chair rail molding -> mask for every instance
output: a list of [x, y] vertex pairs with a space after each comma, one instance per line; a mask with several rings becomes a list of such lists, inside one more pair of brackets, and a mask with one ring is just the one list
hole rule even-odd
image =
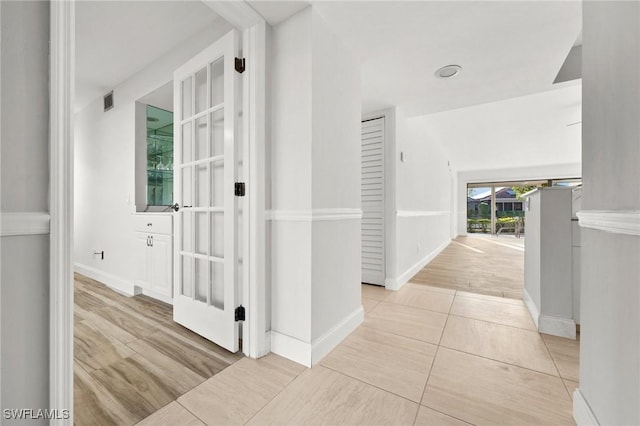
[[361, 220], [362, 218], [362, 209], [346, 208], [328, 208], [326, 209], [300, 210], [271, 210], [266, 212], [266, 220], [275, 221], [317, 222], [322, 221]]
[[396, 217], [426, 217], [447, 215], [451, 212], [448, 211], [433, 211], [411, 210], [396, 210]]
[[9, 236], [44, 235], [50, 233], [50, 222], [51, 216], [45, 212], [4, 212], [0, 214], [1, 218], [0, 223], [0, 234], [2, 237]]
[[607, 232], [627, 235], [640, 236], [640, 210], [629, 211], [625, 210], [585, 210], [577, 212], [579, 225], [584, 228], [596, 229]]

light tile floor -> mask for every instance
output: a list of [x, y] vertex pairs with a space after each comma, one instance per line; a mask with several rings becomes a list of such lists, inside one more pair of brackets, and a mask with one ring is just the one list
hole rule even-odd
[[362, 285], [362, 297], [366, 321], [318, 365], [310, 370], [273, 354], [258, 360], [242, 359], [206, 381], [141, 422], [145, 425], [291, 424], [432, 425], [521, 425], [528, 424], [573, 425], [571, 393], [577, 385], [579, 342], [536, 333], [523, 302], [517, 300], [475, 295], [448, 289], [408, 284], [396, 293], [380, 287]]

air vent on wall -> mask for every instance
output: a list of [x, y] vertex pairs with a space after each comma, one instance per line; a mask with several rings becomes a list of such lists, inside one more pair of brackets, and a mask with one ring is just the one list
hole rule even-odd
[[104, 110], [105, 112], [113, 108], [114, 106], [113, 91], [110, 92], [104, 96]]

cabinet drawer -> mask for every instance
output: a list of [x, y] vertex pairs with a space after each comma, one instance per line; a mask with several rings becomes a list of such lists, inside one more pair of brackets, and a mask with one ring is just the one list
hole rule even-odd
[[134, 227], [135, 231], [149, 233], [172, 235], [172, 216], [169, 214], [166, 215], [162, 214], [136, 214], [134, 220], [135, 222]]

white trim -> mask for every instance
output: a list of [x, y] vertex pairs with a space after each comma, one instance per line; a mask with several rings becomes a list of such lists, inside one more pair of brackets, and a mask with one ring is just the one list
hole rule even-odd
[[45, 212], [14, 212], [8, 213], [4, 212], [1, 214], [0, 231], [0, 237], [11, 236], [42, 235], [50, 233], [50, 215]]
[[266, 211], [266, 220], [273, 221], [286, 221], [309, 222], [344, 220], [358, 220], [362, 219], [362, 210], [358, 209], [340, 208], [331, 208], [327, 209], [299, 210], [272, 210]]
[[311, 345], [308, 343], [295, 338], [272, 330], [270, 333], [271, 351], [276, 354], [305, 366], [307, 367], [311, 367]]
[[525, 287], [523, 290], [523, 301], [529, 312], [535, 325], [537, 330], [539, 325], [540, 314], [538, 309], [535, 303], [529, 294]]
[[630, 211], [626, 211], [620, 210], [616, 211], [610, 210], [583, 210], [576, 213], [579, 220], [579, 225], [584, 228], [596, 229], [607, 232], [627, 235], [640, 236], [640, 210]]
[[345, 318], [337, 325], [322, 336], [314, 341], [311, 346], [311, 365], [315, 365], [320, 361], [328, 354], [360, 325], [364, 319], [364, 311], [361, 304], [357, 309]]
[[386, 289], [393, 290], [398, 290], [401, 288], [416, 274], [429, 263], [449, 245], [452, 240], [448, 239], [442, 244], [424, 257], [412, 266], [396, 279], [385, 279], [385, 285]]
[[396, 216], [405, 218], [412, 217], [431, 217], [436, 216], [447, 215], [451, 213], [448, 211], [430, 211], [408, 210], [396, 210]]
[[243, 81], [243, 135], [244, 142], [243, 161], [246, 166], [243, 171], [247, 180], [248, 193], [246, 203], [244, 238], [244, 253], [243, 272], [244, 276], [243, 303], [247, 308], [247, 319], [243, 324], [243, 348], [245, 355], [255, 358], [263, 356], [270, 352], [270, 340], [265, 338], [267, 305], [266, 272], [266, 224], [265, 220], [266, 144], [266, 71], [267, 25], [261, 18], [258, 23], [243, 31], [243, 53], [248, 64]]
[[61, 410], [68, 409], [70, 413], [69, 419], [52, 419], [50, 425], [73, 425], [73, 238], [73, 201], [74, 191], [73, 172], [74, 168], [73, 137], [74, 133], [73, 118], [75, 63], [75, 1], [50, 1], [50, 67], [49, 71], [50, 93], [49, 125], [50, 185], [50, 291], [49, 382], [49, 408]]
[[351, 333], [360, 326], [364, 319], [364, 311], [362, 305], [360, 306], [329, 331], [311, 343], [305, 342], [293, 337], [272, 330], [269, 334], [271, 345], [271, 351], [276, 354], [284, 357], [307, 367], [311, 367], [319, 362], [338, 345]]
[[124, 278], [111, 274], [105, 272], [90, 266], [78, 263], [74, 263], [74, 268], [75, 272], [104, 284], [115, 291], [126, 296], [133, 296], [142, 292], [135, 289], [140, 287], [135, 285]]
[[579, 388], [573, 392], [573, 417], [575, 421], [578, 426], [599, 426], [600, 424], [597, 419], [591, 408], [581, 392]]
[[134, 291], [134, 295], [141, 294], [153, 298], [170, 305], [173, 305], [173, 298], [149, 289], [143, 287], [135, 286]]
[[574, 320], [570, 319], [541, 314], [539, 318], [538, 329], [539, 332], [575, 340], [576, 338], [576, 324]]
[[263, 17], [248, 4], [244, 1], [223, 1], [200, 0], [206, 5], [211, 8], [214, 12], [237, 29], [246, 30], [265, 21]]

